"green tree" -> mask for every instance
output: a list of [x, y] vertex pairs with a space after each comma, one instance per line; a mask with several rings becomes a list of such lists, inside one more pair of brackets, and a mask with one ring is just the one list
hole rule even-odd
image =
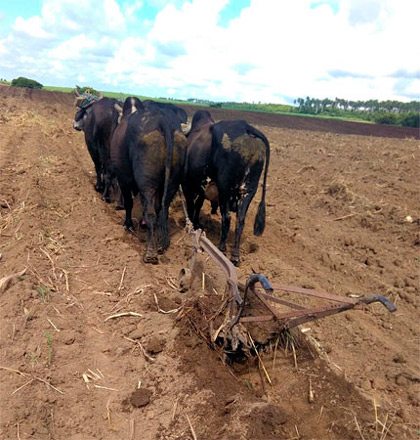
[[381, 124], [392, 125], [397, 125], [398, 119], [397, 115], [395, 113], [382, 111], [377, 113], [376, 113], [373, 118], [375, 123]]
[[419, 128], [420, 124], [420, 113], [418, 112], [411, 111], [400, 116], [400, 121], [401, 125], [409, 127]]
[[23, 87], [37, 89], [42, 89], [43, 85], [35, 80], [23, 77], [19, 77], [11, 81], [11, 85], [15, 87]]

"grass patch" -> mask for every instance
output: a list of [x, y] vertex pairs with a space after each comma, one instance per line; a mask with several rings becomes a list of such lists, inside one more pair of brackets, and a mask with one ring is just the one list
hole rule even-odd
[[38, 291], [40, 294], [40, 295], [42, 302], [46, 303], [47, 300], [50, 292], [50, 290], [47, 286], [43, 285], [39, 285], [41, 286], [38, 286]]
[[47, 331], [46, 334], [48, 350], [48, 365], [50, 368], [52, 356], [52, 347], [50, 335], [49, 331]]

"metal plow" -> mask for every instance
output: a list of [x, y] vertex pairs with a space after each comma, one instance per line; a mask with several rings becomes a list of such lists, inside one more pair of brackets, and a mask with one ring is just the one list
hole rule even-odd
[[[368, 295], [354, 298], [298, 287], [269, 282], [263, 274], [253, 274], [244, 282], [239, 282], [237, 272], [235, 267], [226, 257], [205, 235], [201, 230], [193, 231], [191, 227], [187, 227], [192, 240], [192, 251], [189, 267], [181, 270], [179, 278], [179, 289], [186, 292], [189, 288], [199, 252], [205, 251], [223, 272], [226, 277], [225, 289], [228, 297], [215, 313], [204, 313], [212, 318], [206, 319], [206, 332], [200, 331], [201, 336], [204, 332], [211, 344], [222, 348], [226, 354], [234, 354], [241, 351], [246, 353], [255, 348], [254, 339], [261, 346], [276, 338], [282, 331], [291, 329], [302, 324], [346, 311], [363, 309], [366, 305], [379, 302], [390, 312], [395, 312], [396, 308], [390, 300], [381, 295]], [[265, 338], [260, 339], [251, 337], [252, 328], [256, 326], [260, 329], [266, 327]], [[288, 300], [291, 295], [299, 297], [297, 302]], [[322, 304], [309, 304], [314, 298]]]

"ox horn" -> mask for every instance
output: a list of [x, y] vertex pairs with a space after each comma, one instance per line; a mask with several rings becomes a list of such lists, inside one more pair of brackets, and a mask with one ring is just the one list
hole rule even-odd
[[77, 89], [78, 88], [74, 88], [74, 92], [77, 97], [80, 97], [80, 95]]
[[99, 90], [98, 95], [98, 100], [102, 99], [103, 97], [102, 91], [101, 93]]
[[190, 132], [191, 128], [191, 123], [181, 123], [181, 128], [184, 135], [186, 135]]
[[80, 96], [77, 96], [75, 97], [75, 101], [74, 102], [76, 107], [79, 107], [79, 104], [85, 100], [85, 98], [79, 95]]
[[118, 104], [116, 103], [115, 102], [114, 107], [117, 111], [119, 113], [118, 120], [118, 124], [120, 124], [122, 118], [123, 110], [123, 108]]

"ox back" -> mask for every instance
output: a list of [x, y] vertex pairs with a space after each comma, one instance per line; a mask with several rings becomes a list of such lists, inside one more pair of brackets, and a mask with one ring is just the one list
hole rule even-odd
[[[212, 128], [215, 122], [208, 111], [200, 110], [194, 114], [191, 124], [191, 128], [187, 136], [188, 143], [187, 158], [187, 167], [186, 178], [182, 185], [183, 191], [186, 199], [188, 216], [192, 223], [195, 229], [200, 229], [199, 216], [206, 194], [206, 188], [208, 188], [208, 167], [210, 162], [210, 158], [212, 139]], [[212, 203], [217, 203], [217, 197], [215, 197]]]
[[169, 245], [168, 216], [169, 206], [180, 184], [184, 177], [187, 141], [175, 122], [163, 112], [158, 109], [146, 107], [136, 98], [127, 98], [123, 111], [122, 119], [112, 139], [111, 152], [111, 165], [116, 174], [123, 197], [126, 214], [125, 224], [126, 228], [132, 227], [131, 213], [133, 204], [132, 193], [138, 192], [143, 210], [143, 217], [146, 223], [148, 233], [147, 246], [143, 259], [147, 263], [157, 264], [158, 260], [157, 253], [166, 249]]
[[76, 114], [73, 126], [76, 130], [83, 131], [85, 136], [85, 141], [90, 155], [94, 163], [96, 174], [96, 180], [95, 189], [102, 194], [105, 201], [110, 202], [109, 194], [112, 178], [109, 168], [110, 158], [110, 147], [111, 139], [118, 122], [119, 112], [114, 108], [118, 101], [112, 98], [103, 98], [79, 109]]
[[[151, 109], [157, 109], [161, 111], [170, 117], [175, 115], [176, 120], [179, 121], [179, 124], [187, 122], [188, 117], [186, 111], [182, 108], [175, 105], [171, 103], [164, 103], [151, 100], [146, 100], [141, 102], [146, 109], [148, 108]], [[181, 126], [178, 127], [181, 129]]]
[[215, 124], [212, 128], [212, 137], [211, 156], [208, 173], [211, 180], [216, 183], [218, 190], [218, 198], [222, 221], [221, 235], [219, 247], [221, 251], [226, 252], [226, 241], [230, 226], [230, 212], [236, 212], [235, 242], [232, 251], [231, 260], [237, 266], [240, 262], [239, 249], [241, 235], [244, 227], [246, 214], [250, 203], [258, 189], [258, 183], [265, 164], [263, 183], [262, 197], [254, 223], [254, 235], [262, 235], [265, 225], [265, 205], [266, 183], [270, 154], [269, 142], [264, 134], [244, 121], [222, 121]]

